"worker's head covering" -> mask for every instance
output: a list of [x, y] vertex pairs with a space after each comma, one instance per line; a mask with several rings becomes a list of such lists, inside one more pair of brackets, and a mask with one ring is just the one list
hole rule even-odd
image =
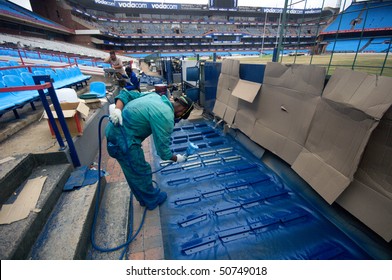
[[132, 70], [131, 66], [127, 66], [125, 69], [125, 71], [130, 78], [130, 76], [131, 72], [132, 74]]
[[194, 107], [194, 103], [193, 102], [189, 97], [185, 96], [181, 96], [179, 97], [174, 99], [174, 101], [179, 103], [180, 104], [184, 107], [186, 108], [186, 109], [185, 113], [180, 116], [181, 119], [187, 119], [189, 116]]

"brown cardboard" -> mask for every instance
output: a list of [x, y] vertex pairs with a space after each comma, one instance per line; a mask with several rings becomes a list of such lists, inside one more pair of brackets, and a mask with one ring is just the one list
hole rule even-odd
[[383, 76], [380, 77], [350, 70], [338, 67], [328, 83], [323, 94], [323, 98], [324, 98], [347, 105], [347, 107], [352, 107], [362, 111], [374, 118], [380, 119], [390, 106], [392, 102], [392, 88], [391, 86], [392, 78]]
[[353, 179], [363, 152], [371, 134], [378, 124], [378, 120], [392, 104], [392, 78], [374, 76], [343, 69], [335, 72], [326, 87], [322, 98], [317, 107], [304, 148], [291, 167], [315, 189], [328, 203], [333, 203]]
[[42, 176], [32, 179], [28, 180], [26, 184], [16, 199], [12, 204], [7, 204], [3, 205], [0, 211], [0, 224], [10, 224], [17, 221], [27, 218], [31, 211], [33, 211], [36, 206], [38, 200], [44, 184], [46, 180], [47, 176]]
[[240, 62], [239, 60], [231, 59], [225, 59], [222, 61], [221, 72], [221, 73], [238, 78], [239, 78], [239, 72]]
[[219, 77], [215, 104], [213, 109], [213, 113], [218, 117], [226, 121], [230, 125], [232, 124], [234, 119], [237, 108], [238, 102], [237, 98], [232, 96], [232, 92], [234, 89], [239, 79], [239, 69], [240, 63], [238, 60], [224, 59], [222, 63], [221, 73]]
[[240, 79], [239, 80], [232, 93], [232, 96], [234, 96], [250, 103], [252, 103], [254, 100], [261, 87], [261, 85], [262, 84], [253, 82]]
[[392, 241], [392, 145], [392, 109], [391, 107], [381, 120], [379, 125], [374, 131], [368, 142], [358, 169], [354, 176], [354, 180], [341, 195], [337, 198], [336, 202], [378, 234], [388, 242]]
[[256, 115], [256, 122], [250, 138], [258, 144], [276, 154], [288, 163], [292, 164], [300, 153], [305, 143], [311, 121], [316, 109], [316, 106], [320, 98], [318, 94], [321, 93], [321, 89], [317, 94], [309, 94], [281, 87], [272, 86], [268, 84], [263, 84], [259, 106]]
[[218, 116], [222, 118], [224, 117], [226, 111], [227, 105], [222, 102], [218, 100], [215, 100], [215, 104], [214, 106], [213, 113], [217, 116]]
[[314, 65], [288, 64], [277, 63], [273, 62], [269, 62], [266, 67], [264, 80], [262, 84], [268, 84], [277, 87], [281, 87], [313, 95], [320, 95], [322, 91], [324, 86], [325, 76], [325, 68]]
[[[85, 104], [81, 102], [76, 102], [74, 103], [60, 103], [65, 120], [71, 135], [72, 136], [80, 136], [83, 134], [84, 120], [88, 115], [89, 111], [89, 107]], [[58, 118], [57, 114], [54, 109], [53, 105], [51, 105], [50, 108], [55, 119], [58, 128], [59, 128], [61, 136], [64, 137], [63, 130], [62, 132], [61, 126], [57, 118]], [[54, 132], [48, 120], [49, 127], [53, 138], [55, 138]], [[45, 111], [44, 118], [48, 119], [46, 112]]]
[[260, 99], [261, 101], [261, 86], [255, 97], [252, 103], [247, 102], [242, 99], [239, 99], [238, 105], [238, 109], [236, 114], [235, 119], [234, 127], [240, 130], [246, 135], [250, 138], [251, 135], [253, 131], [256, 120], [256, 114], [258, 110]]
[[[249, 137], [252, 134], [255, 122], [256, 122], [255, 111], [252, 110], [248, 108], [243, 108], [245, 109], [239, 109], [236, 114], [235, 119], [235, 124], [234, 122], [235, 128], [236, 128], [240, 130], [246, 135]], [[238, 106], [241, 107], [241, 105]]]
[[217, 89], [216, 101], [217, 100], [221, 101], [227, 105], [232, 92], [234, 89], [239, 79], [236, 77], [230, 76], [226, 74], [221, 73], [219, 77]]
[[340, 205], [374, 231], [388, 242], [392, 241], [392, 205], [391, 200], [387, 198], [368, 186], [356, 180], [355, 179], [337, 200]]
[[89, 108], [90, 109], [95, 109], [100, 108], [102, 107], [102, 103], [100, 98], [99, 100], [98, 98], [96, 99], [87, 99], [80, 101], [86, 104]]
[[290, 164], [294, 162], [304, 146], [310, 125], [312, 119], [324, 85], [325, 73], [325, 68], [309, 65], [285, 65], [278, 63], [268, 63], [265, 72], [263, 87], [262, 87], [260, 100], [256, 112], [256, 121], [252, 132], [250, 138], [254, 141], [277, 155]]
[[233, 124], [235, 116], [236, 116], [236, 111], [237, 113], [236, 109], [235, 109], [231, 107], [227, 106], [226, 109], [226, 111], [223, 119], [229, 126]]
[[239, 98], [246, 100], [251, 103], [255, 98], [261, 86], [261, 84], [256, 83], [239, 79], [239, 61], [227, 59], [222, 62], [222, 68], [218, 83], [216, 102], [213, 111], [215, 115], [221, 118], [230, 126], [234, 124], [238, 108]]

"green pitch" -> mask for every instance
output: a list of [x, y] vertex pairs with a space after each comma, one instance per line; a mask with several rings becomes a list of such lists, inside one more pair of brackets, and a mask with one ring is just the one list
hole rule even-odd
[[[312, 55], [298, 56], [283, 56], [282, 61], [283, 63], [312, 64], [328, 67], [330, 63], [328, 74], [332, 74], [336, 67], [346, 67], [354, 69], [356, 71], [361, 71], [369, 73], [392, 77], [392, 58], [391, 54], [380, 54], [358, 53], [357, 56], [354, 54], [339, 54], [341, 53], [332, 55], [328, 54], [310, 56]], [[272, 60], [271, 54], [258, 57], [235, 57], [235, 59], [239, 59], [241, 63], [256, 64], [260, 63], [264, 64]]]

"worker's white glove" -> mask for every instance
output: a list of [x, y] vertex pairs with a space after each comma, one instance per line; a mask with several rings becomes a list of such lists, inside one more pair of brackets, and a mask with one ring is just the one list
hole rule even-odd
[[177, 157], [177, 161], [175, 162], [179, 163], [184, 162], [188, 159], [187, 158], [185, 155], [177, 154], [176, 157]]
[[122, 112], [120, 109], [116, 108], [112, 111], [114, 112], [111, 112], [110, 117], [111, 122], [115, 125], [120, 124], [122, 126], [123, 123]]

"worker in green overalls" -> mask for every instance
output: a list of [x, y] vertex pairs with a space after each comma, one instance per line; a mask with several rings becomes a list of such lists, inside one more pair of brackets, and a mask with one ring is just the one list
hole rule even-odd
[[158, 188], [154, 188], [152, 184], [151, 165], [145, 161], [144, 155], [141, 145], [144, 140], [152, 134], [154, 143], [158, 154], [162, 160], [171, 160], [175, 162], [184, 162], [186, 159], [185, 155], [177, 154], [173, 154], [170, 149], [170, 137], [176, 121], [188, 118], [194, 106], [192, 100], [185, 96], [181, 96], [172, 102], [165, 96], [161, 96], [155, 93], [140, 93], [136, 91], [132, 91], [122, 90], [119, 95], [115, 98], [115, 108], [110, 115], [110, 121], [106, 127], [107, 147], [110, 156], [114, 157], [120, 164], [126, 179], [133, 193], [140, 204], [150, 210], [154, 209], [166, 200], [167, 194]]

